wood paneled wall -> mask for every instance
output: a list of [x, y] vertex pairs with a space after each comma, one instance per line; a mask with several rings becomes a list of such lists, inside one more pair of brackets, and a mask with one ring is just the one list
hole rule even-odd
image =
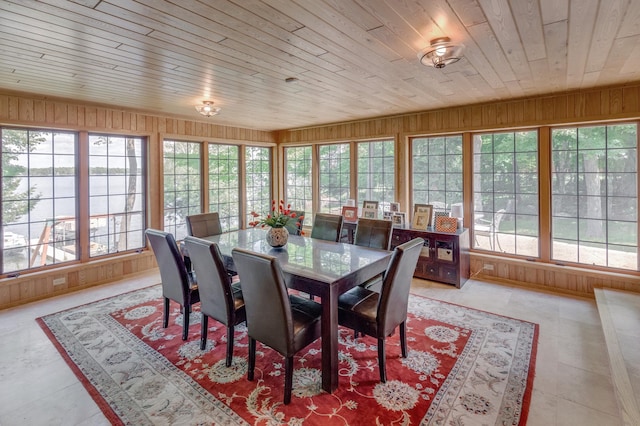
[[469, 131], [481, 131], [505, 128], [513, 128], [635, 118], [640, 117], [640, 82], [634, 84], [512, 100], [508, 100], [393, 116], [298, 129], [285, 130], [278, 132], [278, 143], [296, 143], [388, 137], [394, 135], [433, 134]]
[[[37, 127], [51, 129], [100, 132], [147, 137], [149, 161], [147, 169], [149, 173], [147, 199], [149, 210], [149, 227], [162, 227], [162, 153], [161, 144], [163, 134], [177, 138], [183, 137], [187, 140], [222, 140], [232, 143], [275, 143], [275, 136], [272, 132], [224, 126], [199, 121], [179, 119], [104, 106], [84, 104], [9, 92], [0, 92], [0, 125]], [[120, 255], [31, 273], [27, 271], [17, 278], [7, 278], [0, 280], [0, 309], [123, 278], [128, 275], [156, 267], [155, 259], [151, 251], [140, 253]]]
[[158, 267], [152, 251], [144, 251], [139, 253], [130, 253], [84, 263], [80, 263], [48, 270], [25, 274], [17, 277], [0, 280], [0, 309], [6, 308], [45, 298], [67, 293], [118, 280], [137, 273]]
[[564, 266], [529, 261], [479, 253], [471, 253], [471, 277], [496, 282], [515, 284], [590, 297], [594, 297], [594, 288], [608, 288], [636, 292], [640, 292], [640, 278], [629, 274], [607, 272], [576, 267]]
[[222, 126], [202, 121], [178, 119], [167, 116], [153, 115], [141, 112], [104, 106], [74, 103], [68, 101], [36, 97], [38, 96], [0, 92], [0, 123], [4, 125], [23, 125], [74, 130], [111, 131], [122, 133], [148, 134], [151, 138], [151, 142], [158, 142], [158, 135], [162, 133], [243, 142], [276, 142], [273, 133], [259, 130]]

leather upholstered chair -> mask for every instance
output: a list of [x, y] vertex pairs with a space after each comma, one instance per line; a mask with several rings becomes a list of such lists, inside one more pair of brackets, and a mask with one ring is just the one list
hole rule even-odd
[[218, 235], [222, 233], [221, 223], [217, 212], [213, 212], [209, 213], [204, 213], [186, 216], [187, 231], [188, 235], [196, 237], [207, 237], [213, 235]]
[[303, 211], [292, 211], [292, 213], [295, 213], [295, 220], [290, 220], [285, 226], [289, 233], [293, 235], [301, 235], [305, 212]]
[[[385, 250], [389, 250], [391, 243], [393, 229], [393, 225], [392, 221], [375, 219], [359, 218], [356, 227], [354, 242], [355, 245]], [[382, 278], [378, 276], [360, 285], [363, 287], [379, 292], [382, 285]]]
[[342, 228], [343, 216], [339, 215], [322, 213], [316, 213], [311, 234], [311, 238], [315, 238], [330, 241], [339, 241]]
[[248, 380], [252, 381], [254, 377], [256, 340], [272, 348], [285, 357], [285, 380], [284, 403], [287, 404], [291, 401], [294, 355], [321, 336], [321, 306], [317, 303], [288, 293], [280, 265], [275, 257], [235, 248], [232, 252], [233, 260], [240, 274], [245, 303], [249, 341], [249, 353]]
[[223, 260], [216, 243], [190, 236], [186, 236], [184, 241], [192, 261], [195, 273], [198, 280], [202, 317], [201, 324], [201, 334], [200, 349], [204, 350], [206, 346], [208, 329], [208, 318], [211, 317], [226, 326], [227, 334], [226, 366], [230, 367], [232, 363], [234, 344], [234, 329], [236, 325], [245, 321], [246, 317], [243, 297], [239, 282], [233, 283], [225, 268]]
[[359, 218], [356, 228], [354, 240], [355, 245], [386, 250], [390, 249], [393, 226], [393, 222], [389, 220], [370, 219], [364, 218]]
[[396, 247], [384, 276], [381, 292], [379, 293], [358, 286], [341, 295], [338, 300], [339, 310], [339, 324], [355, 330], [356, 337], [359, 332], [377, 338], [379, 368], [381, 382], [386, 382], [385, 353], [385, 338], [393, 333], [399, 325], [402, 356], [407, 358], [406, 324], [410, 286], [413, 275], [424, 241], [419, 237]]
[[189, 324], [189, 318], [192, 305], [200, 301], [197, 285], [188, 272], [177, 244], [172, 234], [163, 231], [152, 229], [147, 229], [145, 233], [151, 245], [160, 271], [164, 301], [164, 309], [163, 326], [165, 329], [168, 325], [170, 299], [180, 304], [183, 315], [183, 328], [182, 339], [187, 341]]

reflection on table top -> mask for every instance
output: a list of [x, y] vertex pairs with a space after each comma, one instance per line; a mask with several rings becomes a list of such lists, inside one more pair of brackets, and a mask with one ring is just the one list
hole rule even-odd
[[256, 252], [269, 254], [278, 258], [285, 272], [314, 279], [319, 281], [332, 282], [368, 265], [390, 257], [391, 252], [355, 246], [350, 244], [332, 242], [300, 236], [290, 235], [286, 246], [282, 248], [274, 248], [268, 245], [265, 238], [266, 230], [262, 229], [251, 228], [246, 230], [234, 231], [205, 238], [218, 244], [222, 256], [230, 257], [233, 248], [241, 248]]

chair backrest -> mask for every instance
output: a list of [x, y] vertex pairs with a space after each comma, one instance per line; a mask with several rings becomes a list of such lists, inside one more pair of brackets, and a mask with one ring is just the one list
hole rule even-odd
[[265, 344], [286, 356], [294, 353], [293, 331], [293, 322], [290, 303], [287, 289], [280, 265], [275, 257], [236, 248], [232, 250], [233, 260], [240, 274], [241, 284], [245, 306], [248, 333], [250, 337]]
[[213, 212], [209, 213], [204, 213], [186, 216], [187, 231], [188, 235], [202, 238], [213, 235], [218, 235], [222, 233], [221, 223], [217, 212]]
[[184, 241], [193, 265], [197, 280], [202, 313], [209, 316], [228, 326], [234, 312], [234, 305], [233, 292], [231, 286], [231, 280], [227, 272], [217, 244], [191, 236], [186, 236]]
[[316, 213], [314, 219], [313, 227], [312, 229], [311, 238], [315, 238], [330, 241], [339, 241], [341, 233], [343, 220], [343, 216], [339, 215], [322, 213]]
[[150, 243], [156, 259], [160, 272], [163, 292], [163, 296], [184, 305], [188, 299], [188, 294], [190, 287], [189, 276], [182, 256], [173, 235], [167, 232], [153, 229], [147, 229], [145, 233]]
[[382, 287], [378, 302], [377, 314], [378, 328], [378, 332], [384, 332], [385, 336], [389, 335], [399, 324], [406, 320], [408, 307], [408, 300], [410, 289], [412, 279], [424, 241], [422, 238], [416, 238], [396, 247], [393, 253], [388, 267], [385, 273]]
[[293, 235], [301, 235], [304, 218], [305, 212], [296, 210], [291, 212], [296, 214], [295, 220], [290, 220], [285, 226], [289, 233]]
[[393, 228], [393, 222], [389, 220], [359, 218], [356, 228], [354, 240], [354, 244], [356, 245], [373, 248], [388, 250], [390, 249], [391, 239]]
[[500, 209], [494, 214], [493, 229], [494, 233], [499, 231], [500, 224], [504, 217], [506, 213], [506, 209]]

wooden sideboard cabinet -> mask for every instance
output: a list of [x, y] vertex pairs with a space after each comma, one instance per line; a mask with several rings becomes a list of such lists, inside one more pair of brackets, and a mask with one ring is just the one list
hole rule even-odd
[[401, 244], [415, 238], [419, 237], [425, 240], [419, 260], [414, 273], [414, 277], [451, 284], [459, 288], [467, 281], [470, 275], [469, 240], [469, 229], [458, 229], [456, 233], [447, 233], [437, 232], [431, 228], [426, 231], [417, 230], [404, 227], [394, 227], [392, 237], [392, 249]]

